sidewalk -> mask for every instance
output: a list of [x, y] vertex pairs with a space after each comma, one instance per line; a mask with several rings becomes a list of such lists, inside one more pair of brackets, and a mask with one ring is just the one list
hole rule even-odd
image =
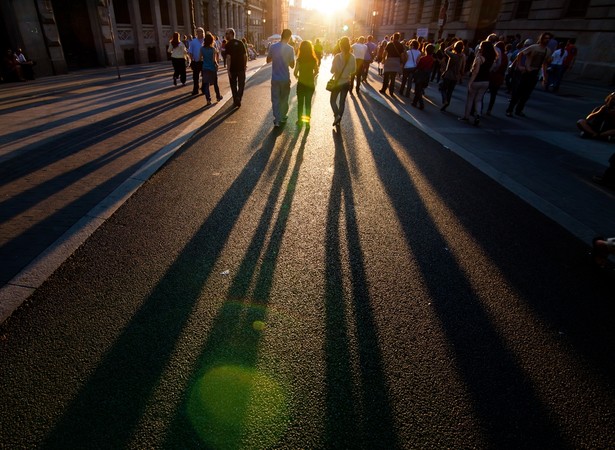
[[[192, 96], [192, 78], [189, 70], [186, 86], [173, 86], [171, 62], [121, 67], [119, 81], [116, 68], [89, 70], [26, 82], [0, 85], [0, 113], [3, 117], [3, 130], [0, 135], [0, 296], [0, 323], [39, 286], [102, 223], [179, 148], [231, 98], [226, 69], [219, 72], [219, 83], [223, 100], [206, 108], [204, 95]], [[266, 62], [261, 57], [248, 63], [248, 78]]]
[[[204, 96], [191, 96], [191, 74], [185, 87], [172, 85], [170, 63], [122, 67], [120, 81], [115, 68], [91, 70], [22, 83], [0, 85], [0, 111], [5, 123], [0, 138], [0, 262], [3, 269], [0, 278], [0, 323], [18, 306], [178, 149], [230, 99], [226, 70], [218, 75], [224, 100], [206, 109]], [[427, 108], [423, 111], [412, 108], [407, 98], [392, 98], [378, 94], [381, 80], [372, 64], [368, 86], [361, 95], [370, 96], [521, 197], [584, 241], [599, 231], [609, 232], [615, 229], [614, 193], [591, 184], [591, 175], [601, 173], [615, 147], [609, 143], [580, 140], [573, 123], [602, 100], [610, 88], [572, 83], [564, 84], [561, 96], [536, 91], [528, 105], [528, 115], [537, 119], [508, 120], [503, 116], [506, 100], [504, 93], [499, 95], [494, 116], [485, 119], [479, 128], [458, 123], [457, 117], [465, 103], [465, 86], [458, 86], [447, 114], [439, 112], [439, 94], [434, 83], [427, 89]], [[266, 62], [261, 57], [249, 63], [248, 78]], [[320, 79], [328, 79], [328, 73], [323, 72]]]
[[[525, 109], [526, 118], [507, 118], [504, 113], [510, 97], [503, 90], [498, 94], [492, 116], [483, 116], [479, 128], [457, 120], [463, 113], [466, 100], [467, 80], [455, 89], [451, 104], [445, 113], [440, 111], [441, 95], [434, 81], [426, 90], [425, 110], [420, 110], [411, 106], [412, 97], [382, 95], [378, 92], [383, 85], [374, 63], [370, 68], [369, 87], [365, 93], [435, 139], [445, 147], [471, 164], [562, 226], [586, 244], [596, 235], [615, 233], [615, 192], [592, 183], [592, 176], [601, 174], [608, 166], [609, 157], [615, 152], [615, 145], [609, 142], [581, 139], [575, 121], [587, 114], [596, 106], [602, 104], [605, 96], [612, 91], [612, 87], [570, 82], [563, 83], [559, 94], [547, 93], [537, 85]], [[487, 105], [489, 93], [484, 99]]]

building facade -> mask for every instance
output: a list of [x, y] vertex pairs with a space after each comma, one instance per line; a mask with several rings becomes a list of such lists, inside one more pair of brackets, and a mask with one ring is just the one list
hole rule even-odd
[[1, 42], [5, 49], [22, 48], [27, 57], [37, 62], [36, 71], [37, 75], [63, 74], [70, 70], [83, 68], [143, 63], [167, 60], [167, 46], [173, 32], [177, 31], [182, 35], [194, 34], [196, 27], [200, 26], [222, 38], [225, 28], [231, 27], [235, 29], [237, 38], [246, 38], [260, 48], [271, 29], [281, 22], [280, 13], [267, 5], [273, 0], [2, 0], [0, 4]]
[[375, 0], [373, 6], [376, 20], [375, 33], [380, 39], [399, 30], [406, 39], [420, 34], [430, 39], [454, 36], [476, 43], [492, 32], [508, 37], [520, 34], [523, 39], [530, 38], [535, 40], [542, 31], [552, 32], [558, 40], [576, 39], [578, 57], [571, 75], [610, 84], [615, 81], [615, 57], [612, 50], [615, 46], [615, 0]]
[[172, 33], [192, 34], [198, 25], [221, 37], [226, 27], [234, 27], [239, 38], [245, 37], [258, 48], [262, 48], [268, 37], [288, 27], [310, 39], [325, 35], [332, 40], [345, 33], [354, 37], [373, 33], [378, 40], [399, 30], [405, 39], [420, 35], [432, 39], [456, 36], [474, 43], [493, 32], [501, 35], [535, 39], [541, 31], [550, 31], [560, 40], [575, 38], [579, 52], [576, 64], [571, 73], [576, 76], [612, 84], [615, 75], [615, 58], [612, 53], [615, 42], [615, 0], [371, 0], [357, 1], [335, 18], [326, 22], [322, 16], [291, 11], [288, 0], [1, 0], [0, 5], [0, 41], [6, 50], [21, 47], [26, 55], [37, 62], [36, 75], [59, 74], [81, 68], [155, 62], [167, 59], [166, 47]]

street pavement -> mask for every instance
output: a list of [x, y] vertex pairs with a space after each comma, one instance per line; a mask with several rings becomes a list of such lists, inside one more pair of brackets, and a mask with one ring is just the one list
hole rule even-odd
[[[526, 111], [532, 119], [486, 118], [480, 128], [458, 123], [455, 113], [461, 110], [462, 88], [447, 115], [429, 105], [423, 112], [377, 93], [378, 79], [372, 75], [371, 87], [349, 99], [341, 129], [332, 129], [327, 94], [321, 81], [315, 96], [311, 129], [292, 124], [274, 131], [269, 106], [269, 66], [253, 73], [240, 110], [225, 103], [185, 135], [181, 126], [170, 143], [153, 150], [155, 162], [174, 153], [153, 175], [129, 176], [129, 190], [106, 201], [105, 213], [90, 214], [95, 230], [0, 328], [0, 445], [13, 448], [608, 448], [614, 440], [615, 385], [612, 279], [589, 269], [586, 240], [573, 229], [578, 223], [593, 233], [610, 221], [612, 193], [591, 184], [591, 176], [604, 170], [612, 146], [578, 140], [568, 116], [600, 98], [600, 89], [590, 90], [595, 100], [536, 93], [536, 108]], [[195, 112], [184, 107], [200, 100], [185, 94], [177, 111], [142, 108], [139, 113], [162, 120], [133, 144], [152, 142], [166, 125]], [[143, 86], [142, 101], [151, 102], [150, 92], [171, 89], [168, 68], [154, 66], [152, 77], [135, 76], [118, 99]], [[549, 102], [573, 100], [573, 112], [558, 108], [568, 126], [551, 123], [530, 133]], [[50, 166], [32, 156], [6, 173], [17, 179]], [[68, 148], [51, 146], [62, 158], [55, 170], [72, 175]], [[109, 148], [111, 155], [94, 153], [92, 167], [112, 165], [117, 147]], [[110, 139], [124, 130], [101, 121], [92, 127]], [[108, 116], [121, 124], [140, 114], [127, 112]], [[558, 221], [560, 210], [575, 220]], [[87, 143], [87, 135], [75, 135], [74, 141]], [[96, 201], [83, 207], [86, 212], [98, 207]], [[548, 209], [531, 202], [542, 198]], [[565, 201], [551, 194], [559, 189]]]
[[[215, 114], [230, 96], [225, 70], [218, 77], [226, 99], [205, 109], [204, 98], [191, 96], [190, 75], [186, 87], [171, 86], [168, 63], [150, 65], [121, 67], [119, 80], [116, 68], [92, 70], [25, 83], [0, 85], [0, 106], [5, 125], [0, 138], [0, 196], [2, 200], [0, 234], [0, 322], [10, 315], [53, 271], [201, 126]], [[381, 82], [373, 64], [370, 76], [370, 88], [365, 93], [429, 135], [561, 225], [584, 242], [590, 242], [595, 235], [611, 235], [615, 226], [614, 192], [591, 183], [592, 176], [603, 172], [614, 149], [613, 144], [579, 139], [574, 122], [602, 101], [610, 87], [574, 82], [565, 83], [559, 95], [545, 93], [537, 88], [526, 110], [529, 118], [505, 118], [504, 113], [507, 97], [501, 92], [492, 117], [484, 117], [479, 129], [456, 121], [465, 106], [465, 88], [459, 85], [447, 113], [439, 112], [439, 94], [433, 82], [427, 90], [427, 108], [423, 111], [412, 108], [408, 99], [398, 96], [394, 99], [377, 93]], [[264, 65], [264, 58], [249, 62], [248, 77]]]

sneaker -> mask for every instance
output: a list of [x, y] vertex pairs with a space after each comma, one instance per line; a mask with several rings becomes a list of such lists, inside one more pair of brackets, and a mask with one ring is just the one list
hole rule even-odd
[[217, 96], [217, 101], [221, 101], [223, 98], [223, 96], [219, 95], [221, 96]]
[[206, 106], [208, 106], [212, 105], [212, 103], [210, 99], [208, 99], [206, 103]]
[[384, 95], [386, 95], [386, 91], [384, 90], [379, 90], [378, 92]]

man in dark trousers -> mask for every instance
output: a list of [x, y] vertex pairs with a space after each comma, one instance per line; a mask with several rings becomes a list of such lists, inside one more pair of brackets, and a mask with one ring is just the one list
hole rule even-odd
[[246, 46], [239, 40], [235, 39], [235, 30], [229, 27], [224, 34], [227, 41], [225, 48], [225, 53], [224, 57], [226, 64], [235, 108], [240, 107], [245, 84], [248, 55]]
[[193, 72], [193, 88], [192, 95], [197, 95], [199, 91], [199, 78], [202, 72], [201, 49], [202, 48], [205, 34], [204, 28], [199, 27], [196, 31], [197, 35], [195, 38], [190, 41], [188, 48], [188, 52], [191, 59], [191, 63], [190, 66]]

